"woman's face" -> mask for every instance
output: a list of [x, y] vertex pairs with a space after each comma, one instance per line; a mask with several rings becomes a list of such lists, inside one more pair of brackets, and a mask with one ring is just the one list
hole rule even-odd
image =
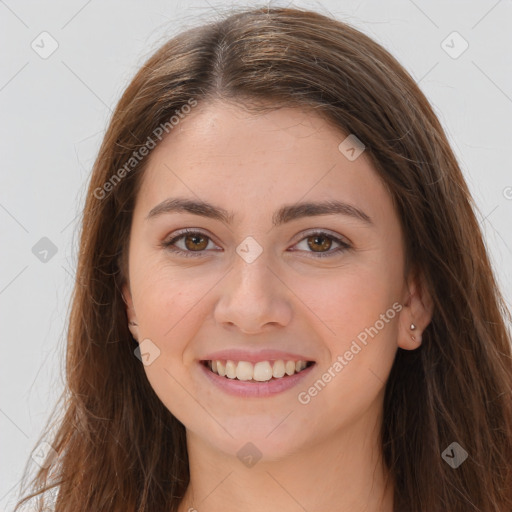
[[[404, 277], [404, 246], [399, 221], [389, 196], [372, 167], [368, 155], [318, 115], [286, 107], [260, 116], [220, 102], [198, 107], [182, 120], [151, 154], [133, 214], [129, 252], [129, 285], [123, 289], [134, 336], [139, 342], [147, 378], [159, 398], [197, 440], [232, 455], [250, 441], [264, 456], [279, 457], [312, 445], [361, 422], [376, 420], [381, 409], [385, 384], [398, 346], [409, 349], [418, 347], [407, 331], [415, 313], [408, 304], [409, 290]], [[315, 362], [301, 372], [289, 375], [299, 360]], [[194, 207], [172, 208], [171, 200], [203, 203]], [[206, 360], [220, 360], [212, 364], [223, 376], [216, 374], [202, 362]], [[339, 202], [338, 208], [324, 209], [328, 201]], [[180, 236], [184, 229], [194, 232]]]

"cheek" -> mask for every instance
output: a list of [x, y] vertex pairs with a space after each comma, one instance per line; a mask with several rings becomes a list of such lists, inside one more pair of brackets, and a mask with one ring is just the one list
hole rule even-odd
[[146, 337], [152, 336], [161, 341], [173, 336], [173, 332], [178, 328], [182, 329], [190, 324], [182, 320], [205, 293], [204, 289], [207, 284], [203, 279], [197, 279], [197, 275], [192, 268], [188, 268], [184, 265], [172, 264], [165, 254], [165, 250], [152, 248], [150, 243], [144, 240], [137, 249], [135, 246], [133, 252], [130, 256], [132, 264], [130, 270], [133, 297], [135, 309], [140, 326], [147, 331]]
[[[380, 265], [373, 264], [341, 268], [330, 277], [298, 281], [294, 287], [298, 296], [302, 298], [306, 297], [305, 303], [313, 311], [326, 327], [324, 331], [331, 338], [342, 348], [346, 342], [356, 337], [359, 333], [372, 326], [389, 310], [398, 299], [401, 283], [398, 278], [398, 273], [393, 270], [385, 269]], [[386, 324], [386, 330], [393, 322], [392, 320]], [[390, 316], [396, 317], [393, 310]]]
[[186, 339], [185, 332], [192, 332], [197, 324], [194, 320], [194, 311], [204, 295], [205, 285], [200, 279], [185, 279], [176, 273], [156, 271], [148, 274], [144, 282], [139, 289], [138, 297], [137, 316], [144, 335], [155, 339], [163, 347], [167, 350], [177, 350], [180, 340]]
[[319, 286], [319, 282], [304, 284], [299, 296], [315, 297], [306, 304], [316, 315], [319, 332], [325, 333], [322, 339], [330, 354], [330, 360], [323, 363], [320, 374], [327, 373], [325, 390], [319, 384], [318, 405], [341, 414], [343, 410], [356, 410], [369, 404], [383, 388], [393, 362], [397, 348], [398, 324], [397, 320], [401, 307], [397, 301], [400, 282], [395, 271], [391, 269], [382, 270], [382, 265], [370, 265], [341, 269], [336, 277], [325, 281], [324, 286]]
[[205, 314], [201, 309], [201, 300], [205, 293], [212, 285], [207, 288], [201, 279], [185, 278], [183, 268], [179, 271], [154, 266], [147, 268], [138, 283], [132, 290], [137, 301], [135, 305], [140, 328], [141, 338], [150, 340], [158, 347], [159, 355], [152, 364], [143, 367], [152, 388], [162, 402], [179, 420], [188, 422], [202, 413], [190, 395], [189, 369], [190, 359], [186, 359], [188, 342], [196, 337], [201, 325], [200, 316]]

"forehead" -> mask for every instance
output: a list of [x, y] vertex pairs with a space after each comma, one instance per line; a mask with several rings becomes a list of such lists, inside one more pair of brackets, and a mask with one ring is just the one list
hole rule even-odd
[[283, 108], [255, 114], [235, 105], [217, 102], [199, 106], [183, 118], [150, 154], [137, 202], [146, 213], [156, 204], [171, 196], [188, 196], [222, 205], [232, 211], [257, 212], [264, 205], [290, 203], [302, 200], [343, 200], [356, 204], [373, 216], [390, 215], [391, 199], [364, 151], [354, 160], [350, 160], [339, 147], [349, 135], [313, 112], [294, 108]]

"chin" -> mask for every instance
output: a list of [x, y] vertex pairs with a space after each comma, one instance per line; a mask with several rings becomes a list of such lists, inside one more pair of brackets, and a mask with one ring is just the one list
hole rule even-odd
[[[285, 458], [298, 451], [306, 441], [304, 430], [294, 433], [288, 428], [281, 430], [285, 422], [280, 424], [267, 418], [258, 418], [235, 418], [230, 422], [223, 422], [220, 417], [219, 420], [226, 430], [217, 425], [214, 436], [211, 428], [205, 431], [196, 431], [196, 435], [203, 437], [204, 442], [230, 456], [235, 456], [243, 462], [244, 457], [248, 456], [261, 461], [273, 461]], [[285, 415], [279, 419], [282, 421]]]

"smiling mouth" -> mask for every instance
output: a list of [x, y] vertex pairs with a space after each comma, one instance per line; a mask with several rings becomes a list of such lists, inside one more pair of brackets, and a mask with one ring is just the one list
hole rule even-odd
[[204, 360], [200, 362], [213, 373], [222, 377], [234, 380], [253, 382], [267, 382], [273, 380], [285, 379], [315, 364], [315, 361], [275, 360], [260, 361], [254, 364], [247, 361], [219, 360]]

